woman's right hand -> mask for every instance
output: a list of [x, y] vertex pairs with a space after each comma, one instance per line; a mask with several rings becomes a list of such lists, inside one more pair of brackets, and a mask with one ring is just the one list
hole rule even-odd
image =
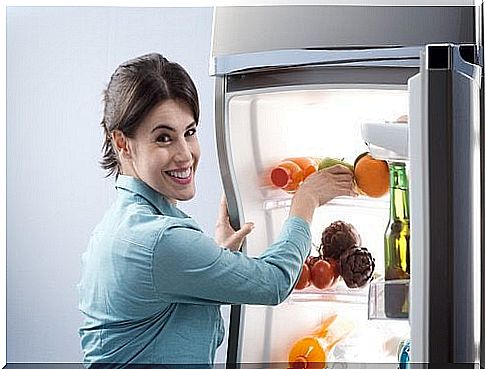
[[350, 196], [354, 197], [358, 195], [355, 189], [354, 178], [352, 171], [346, 167], [338, 164], [314, 173], [305, 179], [296, 192], [293, 197], [292, 204], [290, 210], [290, 216], [293, 215], [299, 216], [311, 223], [314, 211], [318, 207], [338, 196]]

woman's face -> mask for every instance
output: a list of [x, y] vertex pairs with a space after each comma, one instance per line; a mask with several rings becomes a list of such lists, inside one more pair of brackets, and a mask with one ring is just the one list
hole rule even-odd
[[163, 195], [171, 202], [189, 200], [195, 196], [195, 174], [200, 156], [200, 149], [196, 133], [197, 126], [191, 108], [184, 101], [171, 99], [162, 102], [153, 108], [138, 128], [133, 138], [126, 138], [131, 150], [129, 167], [126, 174], [135, 176]]

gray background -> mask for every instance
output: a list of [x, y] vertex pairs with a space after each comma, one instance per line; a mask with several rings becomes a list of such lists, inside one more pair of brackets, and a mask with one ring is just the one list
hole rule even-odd
[[[80, 258], [86, 247], [91, 231], [115, 197], [113, 178], [106, 179], [99, 165], [103, 134], [99, 125], [102, 111], [102, 93], [115, 67], [125, 60], [149, 52], [159, 52], [183, 65], [192, 76], [199, 90], [201, 105], [201, 122], [198, 130], [202, 149], [202, 157], [197, 176], [198, 196], [180, 207], [194, 217], [208, 233], [212, 236], [221, 189], [215, 146], [213, 120], [213, 78], [208, 75], [212, 14], [212, 8], [37, 7], [7, 7], [7, 128], [6, 132], [7, 198], [7, 362], [80, 362], [81, 354], [77, 330], [83, 318], [77, 308], [78, 296], [76, 286], [80, 278]], [[225, 353], [224, 349], [218, 351], [217, 361], [224, 360]]]

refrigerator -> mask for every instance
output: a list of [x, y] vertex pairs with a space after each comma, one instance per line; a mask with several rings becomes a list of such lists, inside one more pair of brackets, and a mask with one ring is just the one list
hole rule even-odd
[[[291, 157], [334, 157], [352, 163], [359, 154], [366, 151], [389, 162], [397, 151], [406, 165], [409, 181], [411, 276], [408, 282], [409, 316], [403, 319], [387, 318], [384, 312], [384, 290], [390, 282], [384, 281], [384, 234], [389, 218], [390, 195], [374, 198], [366, 196], [336, 198], [316, 210], [311, 226], [313, 256], [320, 242], [323, 230], [336, 219], [348, 222], [358, 230], [364, 246], [372, 253], [376, 266], [373, 280], [362, 288], [350, 288], [341, 280], [331, 289], [322, 290], [312, 287], [294, 291], [278, 306], [231, 305], [226, 360], [227, 364], [246, 363], [275, 364], [288, 368], [288, 352], [298, 339], [312, 334], [327, 317], [337, 316], [334, 328], [351, 327], [327, 357], [328, 367], [374, 368], [377, 364], [396, 369], [404, 342], [410, 342], [410, 363], [439, 368], [449, 364], [477, 367], [485, 358], [480, 342], [483, 335], [483, 188], [483, 37], [482, 32], [483, 4], [454, 6], [383, 6], [295, 5], [232, 7], [215, 7], [214, 12], [210, 74], [215, 76], [215, 128], [220, 170], [231, 222], [236, 229], [250, 220], [257, 226], [244, 242], [242, 252], [257, 257], [275, 240], [288, 214], [292, 195], [268, 183], [268, 172], [283, 159]], [[389, 128], [401, 116], [408, 116], [397, 132]]]

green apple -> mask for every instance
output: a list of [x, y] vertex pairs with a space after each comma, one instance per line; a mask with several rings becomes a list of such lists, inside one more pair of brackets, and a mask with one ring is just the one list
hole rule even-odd
[[354, 170], [354, 166], [351, 164], [347, 162], [342, 159], [338, 159], [329, 157], [325, 157], [321, 159], [320, 158], [319, 166], [319, 170], [325, 169], [338, 164], [342, 165], [348, 168], [352, 171]]

